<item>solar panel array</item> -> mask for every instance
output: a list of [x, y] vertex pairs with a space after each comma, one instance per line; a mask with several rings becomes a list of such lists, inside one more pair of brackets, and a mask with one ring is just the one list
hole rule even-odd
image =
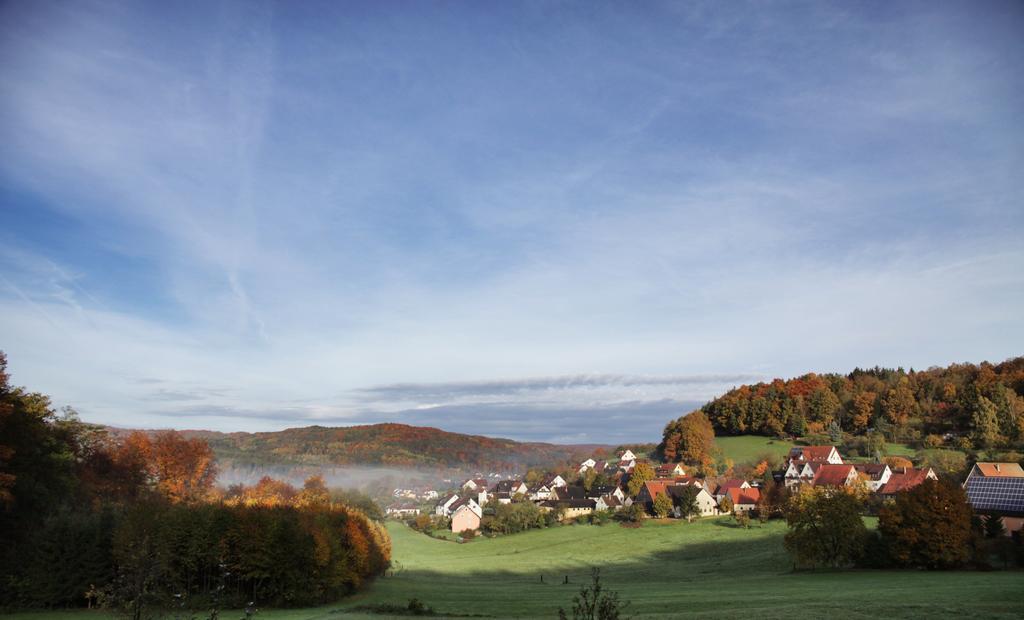
[[972, 476], [965, 487], [970, 503], [975, 510], [982, 511], [993, 511], [1024, 514], [1024, 478], [1018, 477], [992, 477]]

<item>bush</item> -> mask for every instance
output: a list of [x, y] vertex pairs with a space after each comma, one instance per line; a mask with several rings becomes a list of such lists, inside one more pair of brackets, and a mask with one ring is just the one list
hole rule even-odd
[[935, 469], [937, 474], [961, 478], [967, 467], [967, 454], [956, 450], [942, 449], [932, 449], [919, 452], [918, 457], [919, 462], [922, 467], [931, 467]]

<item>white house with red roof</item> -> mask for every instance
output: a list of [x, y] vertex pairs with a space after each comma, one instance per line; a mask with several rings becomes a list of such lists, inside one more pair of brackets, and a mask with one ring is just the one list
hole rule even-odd
[[627, 449], [619, 455], [619, 460], [618, 465], [619, 469], [628, 473], [634, 469], [637, 461], [637, 457], [632, 451]]
[[893, 498], [898, 494], [909, 490], [917, 486], [928, 479], [937, 480], [938, 476], [932, 468], [928, 467], [926, 468], [894, 468], [887, 482], [877, 491], [884, 498]]
[[667, 463], [658, 465], [655, 469], [656, 476], [659, 478], [671, 478], [679, 476], [686, 476], [686, 471], [684, 465], [681, 463]]
[[833, 487], [848, 487], [853, 486], [859, 482], [860, 478], [855, 467], [851, 465], [823, 463], [817, 469], [811, 482], [812, 486], [818, 487], [822, 486]]
[[749, 512], [755, 509], [756, 505], [760, 498], [760, 493], [759, 489], [749, 487], [738, 487], [734, 486], [727, 489], [722, 497], [723, 499], [727, 497], [731, 501], [733, 513]]
[[714, 494], [716, 501], [720, 501], [729, 494], [730, 490], [735, 489], [739, 489], [743, 490], [752, 488], [751, 486], [746, 480], [738, 479], [727, 479], [720, 483], [717, 487]]
[[791, 487], [812, 482], [819, 466], [823, 464], [836, 465], [843, 464], [843, 460], [835, 446], [794, 446], [788, 454], [784, 474], [784, 486]]
[[461, 488], [464, 490], [477, 492], [481, 490], [486, 490], [489, 486], [486, 478], [479, 478], [477, 479], [471, 479], [467, 480], [463, 483]]
[[886, 463], [870, 463], [866, 464], [853, 464], [861, 480], [871, 492], [877, 492], [888, 482], [893, 472]]

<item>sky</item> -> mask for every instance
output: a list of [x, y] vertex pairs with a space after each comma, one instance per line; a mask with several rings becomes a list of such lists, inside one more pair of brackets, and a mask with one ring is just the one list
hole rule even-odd
[[847, 372], [858, 366], [925, 367], [1024, 355], [1024, 4], [1017, 2], [427, 2], [58, 2], [17, 0], [0, 4], [0, 340], [14, 383], [51, 395], [55, 406], [72, 406], [88, 421], [126, 427], [265, 431], [297, 426], [400, 422], [516, 439], [568, 443], [657, 442], [664, 424], [736, 385], [811, 372]]

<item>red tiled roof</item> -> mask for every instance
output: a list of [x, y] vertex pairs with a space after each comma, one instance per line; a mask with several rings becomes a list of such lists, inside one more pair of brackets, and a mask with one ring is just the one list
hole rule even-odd
[[739, 505], [752, 504], [756, 504], [760, 497], [760, 493], [759, 490], [755, 488], [743, 489], [736, 487], [728, 488], [726, 493], [734, 506]]
[[890, 478], [886, 483], [879, 491], [882, 495], [889, 495], [909, 490], [917, 486], [929, 478], [930, 468], [901, 468], [894, 471]]
[[663, 494], [667, 494], [667, 487], [675, 483], [670, 480], [652, 480], [645, 483], [645, 487], [650, 496], [651, 499], [656, 498], [659, 493]]
[[834, 448], [834, 446], [799, 446], [791, 449], [790, 454], [790, 458], [794, 458], [806, 461], [826, 461]]
[[720, 483], [716, 491], [716, 495], [724, 494], [732, 489], [740, 489], [747, 482], [741, 479], [729, 479]]
[[1019, 463], [979, 463], [976, 464], [979, 471], [983, 476], [1010, 477], [1024, 477], [1024, 470]]
[[812, 482], [813, 486], [845, 486], [849, 477], [851, 471], [855, 471], [852, 465], [824, 464], [819, 466]]

